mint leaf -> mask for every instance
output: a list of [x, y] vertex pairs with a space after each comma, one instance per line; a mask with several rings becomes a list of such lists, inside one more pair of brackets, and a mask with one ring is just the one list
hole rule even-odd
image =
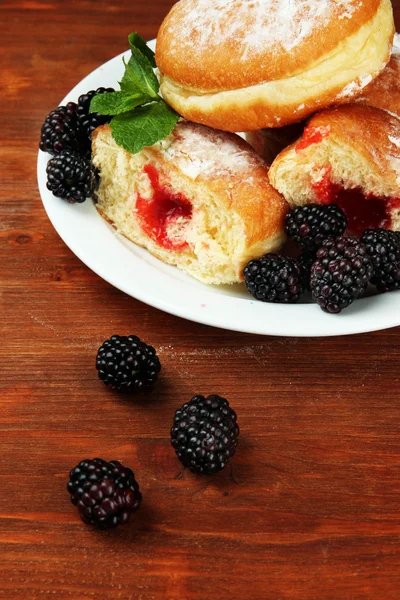
[[158, 94], [159, 86], [158, 80], [148, 59], [136, 47], [132, 47], [132, 56], [127, 64], [124, 60], [125, 68], [125, 73], [120, 83], [121, 91], [126, 94], [135, 94], [139, 93], [143, 96], [153, 100], [158, 100], [159, 98]]
[[180, 117], [176, 112], [167, 105], [164, 101], [137, 107], [134, 111], [117, 116], [113, 118], [110, 124], [113, 137], [117, 144], [121, 146], [132, 154], [136, 154], [145, 147], [151, 146], [169, 135]]
[[93, 97], [90, 106], [90, 112], [97, 112], [103, 115], [118, 115], [125, 112], [131, 111], [141, 104], [145, 103], [147, 99], [139, 94], [126, 95], [118, 91], [116, 92], [111, 92], [104, 94], [99, 94]]
[[137, 48], [142, 54], [146, 56], [150, 63], [153, 68], [156, 68], [155, 55], [153, 51], [147, 45], [144, 39], [140, 35], [133, 31], [128, 37], [129, 44], [131, 48]]

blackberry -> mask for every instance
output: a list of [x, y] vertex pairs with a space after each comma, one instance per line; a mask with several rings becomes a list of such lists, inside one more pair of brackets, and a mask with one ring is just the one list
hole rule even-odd
[[250, 261], [244, 269], [245, 282], [248, 290], [255, 298], [264, 302], [290, 303], [294, 303], [298, 301], [303, 291], [301, 272], [300, 266], [296, 260], [271, 253], [264, 256], [258, 259]]
[[161, 365], [155, 349], [151, 346], [144, 343], [136, 335], [126, 336], [113, 335], [110, 339], [105, 341], [99, 349], [96, 358], [96, 366], [99, 378], [109, 387], [124, 392], [132, 393], [150, 389], [155, 382], [161, 369]]
[[217, 395], [211, 395], [206, 398], [201, 395], [196, 395], [175, 412], [173, 426], [171, 430], [171, 442], [180, 461], [193, 472], [204, 474], [213, 474], [223, 469], [228, 461], [236, 451], [239, 428], [236, 421], [236, 413], [231, 409], [227, 400]]
[[373, 274], [370, 282], [377, 286], [378, 292], [385, 292], [400, 289], [400, 234], [383, 229], [369, 229], [364, 232], [361, 241], [365, 244], [368, 254], [371, 258], [373, 265]]
[[98, 176], [97, 172], [90, 162], [76, 153], [70, 150], [65, 150], [48, 161], [46, 170], [47, 174], [47, 188], [57, 197], [65, 199], [71, 203], [83, 203], [87, 198], [92, 196], [98, 184]]
[[335, 204], [324, 205], [310, 204], [309, 205], [296, 207], [286, 215], [285, 224], [285, 231], [287, 235], [305, 248], [310, 250], [314, 250], [320, 246], [323, 240], [330, 236], [339, 236], [343, 234], [347, 227], [347, 219], [343, 211]]
[[61, 106], [50, 112], [47, 116], [41, 129], [41, 138], [39, 146], [42, 151], [47, 152], [54, 155], [59, 153], [66, 149], [79, 150], [79, 137], [77, 115], [77, 106], [75, 102], [70, 102], [65, 106]]
[[325, 312], [332, 313], [340, 313], [342, 309], [347, 307], [366, 290], [373, 271], [372, 261], [368, 255], [365, 245], [355, 238], [342, 236], [337, 238], [327, 238], [317, 252], [316, 259], [311, 268], [311, 290], [314, 299]]
[[116, 461], [107, 462], [98, 458], [91, 460], [82, 460], [70, 473], [70, 480], [67, 486], [67, 490], [71, 495], [71, 501], [79, 510], [81, 518], [86, 524], [90, 524], [101, 529], [114, 528], [129, 521], [131, 514], [139, 508], [142, 498], [138, 484], [131, 469], [123, 466], [120, 462]]
[[301, 272], [301, 276], [304, 289], [311, 291], [311, 270], [312, 266], [316, 259], [316, 253], [305, 249], [299, 257], [298, 262], [300, 266]]
[[114, 92], [114, 88], [105, 88], [101, 87], [96, 90], [92, 90], [80, 96], [78, 100], [77, 111], [77, 115], [79, 126], [88, 149], [91, 147], [91, 136], [93, 131], [98, 127], [111, 121], [112, 116], [102, 115], [99, 113], [90, 113], [90, 103], [94, 96], [105, 93]]

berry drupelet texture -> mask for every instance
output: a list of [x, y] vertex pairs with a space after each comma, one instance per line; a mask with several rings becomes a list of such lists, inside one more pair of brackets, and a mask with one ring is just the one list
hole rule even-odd
[[244, 269], [244, 274], [246, 287], [253, 297], [264, 302], [287, 303], [294, 303], [298, 301], [303, 291], [302, 277], [300, 266], [296, 260], [275, 254], [270, 253], [258, 259], [250, 261]]
[[49, 160], [46, 170], [47, 174], [47, 188], [57, 197], [62, 198], [71, 203], [81, 203], [85, 201], [87, 197], [91, 197], [94, 193], [98, 184], [98, 175], [95, 169], [89, 161], [70, 150], [64, 150], [60, 153]]
[[365, 245], [373, 265], [373, 274], [371, 278], [371, 283], [374, 284], [381, 293], [400, 289], [400, 233], [390, 231], [383, 229], [371, 229], [365, 231], [361, 239]]
[[70, 480], [67, 487], [68, 491], [71, 495], [71, 501], [77, 507], [84, 522], [102, 529], [114, 528], [129, 521], [131, 514], [139, 508], [142, 496], [132, 470], [124, 466], [118, 461], [107, 462], [98, 458], [91, 460], [82, 460], [70, 473]]
[[285, 224], [285, 231], [288, 236], [305, 248], [311, 250], [315, 250], [320, 246], [321, 242], [329, 236], [341, 236], [347, 228], [347, 219], [343, 211], [336, 204], [323, 205], [311, 204], [309, 205], [296, 207], [286, 215]]
[[368, 255], [365, 245], [354, 237], [327, 238], [316, 253], [316, 259], [311, 268], [311, 290], [314, 299], [325, 312], [335, 314], [339, 313], [365, 292], [373, 271], [372, 261]]
[[302, 282], [304, 289], [310, 291], [311, 287], [311, 270], [312, 266], [316, 259], [316, 252], [314, 252], [304, 249], [300, 256], [298, 258], [298, 262], [300, 266]]
[[109, 387], [123, 392], [132, 393], [150, 389], [157, 379], [158, 374], [161, 369], [161, 365], [155, 349], [151, 346], [143, 342], [136, 336], [124, 336], [114, 335], [110, 339], [105, 341], [99, 349], [97, 354], [96, 363], [99, 378]]
[[77, 110], [77, 103], [71, 102], [65, 106], [61, 106], [49, 113], [45, 120], [41, 130], [40, 149], [51, 154], [58, 154], [64, 150], [68, 149], [78, 151], [80, 146], [80, 140], [78, 131]]
[[82, 133], [82, 136], [89, 150], [91, 146], [91, 135], [96, 128], [111, 121], [112, 116], [104, 115], [97, 113], [90, 113], [90, 104], [94, 96], [106, 93], [114, 92], [114, 88], [107, 88], [101, 87], [96, 90], [92, 90], [80, 96], [78, 100], [77, 111], [77, 115], [79, 127]]
[[236, 413], [231, 409], [227, 400], [217, 395], [211, 395], [206, 398], [201, 395], [197, 395], [175, 412], [173, 426], [171, 430], [171, 442], [180, 461], [193, 472], [204, 474], [213, 474], [223, 469], [228, 461], [236, 451], [239, 428], [236, 421]]

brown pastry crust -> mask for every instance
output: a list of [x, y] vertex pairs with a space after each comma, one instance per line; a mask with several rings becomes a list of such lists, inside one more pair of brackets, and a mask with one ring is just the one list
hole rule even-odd
[[389, 63], [384, 70], [364, 91], [361, 97], [357, 98], [357, 102], [392, 112], [400, 117], [400, 54], [394, 54]]
[[307, 0], [297, 0], [292, 5], [294, 13], [292, 20], [283, 9], [288, 5], [281, 0], [232, 0], [228, 3], [221, 0], [181, 0], [172, 9], [162, 24], [157, 38], [156, 59], [161, 75], [161, 90], [168, 102], [181, 114], [190, 120], [228, 131], [246, 131], [269, 127], [278, 127], [301, 120], [319, 108], [333, 104], [347, 103], [359, 95], [364, 87], [381, 72], [389, 60], [394, 31], [393, 15], [390, 0], [321, 0], [317, 3]]
[[[100, 127], [93, 133], [93, 162], [100, 169], [101, 183], [98, 192], [98, 210], [127, 237], [166, 262], [176, 264], [194, 276], [209, 283], [231, 283], [242, 280], [242, 271], [248, 260], [279, 248], [284, 240], [284, 219], [288, 206], [284, 199], [270, 184], [267, 165], [244, 140], [236, 135], [211, 129], [197, 124], [181, 120], [167, 139], [134, 155], [116, 145], [108, 125]], [[185, 250], [167, 250], [145, 234], [135, 216], [137, 194], [144, 190], [146, 197], [152, 195], [147, 176], [142, 173], [146, 164], [156, 168], [163, 186], [168, 186], [176, 194], [182, 194], [192, 202], [193, 212], [186, 239], [189, 244]], [[200, 255], [205, 256], [205, 248], [213, 238], [218, 239], [226, 255], [226, 268], [218, 268], [220, 257], [213, 255], [211, 250], [203, 263]], [[207, 236], [207, 240], [199, 234], [200, 229]]]
[[346, 190], [361, 190], [367, 203], [369, 197], [381, 198], [388, 203], [388, 213], [391, 217], [391, 229], [400, 230], [400, 119], [384, 110], [357, 104], [352, 104], [322, 111], [311, 118], [301, 138], [280, 153], [271, 166], [269, 176], [274, 187], [280, 191], [291, 206], [307, 204], [311, 202], [322, 203], [330, 200], [321, 196], [320, 182], [326, 177], [334, 184]]
[[[400, 174], [400, 120], [383, 110], [367, 106], [352, 104], [322, 111], [313, 116], [310, 120], [302, 137], [280, 153], [273, 163], [270, 172], [270, 179], [275, 187], [275, 174], [280, 165], [294, 152], [299, 162], [308, 161], [313, 156], [319, 144], [343, 146], [353, 150], [366, 161], [371, 171], [381, 183], [379, 190], [369, 190], [373, 193], [378, 192], [382, 195], [393, 196], [396, 190], [400, 194], [399, 182]], [[311, 144], [300, 150], [298, 145], [313, 129], [330, 132], [319, 143]]]
[[[256, 17], [261, 18], [260, 28], [270, 29], [275, 23], [271, 17], [271, 10], [278, 2], [272, 0], [261, 5], [262, 13], [258, 16], [255, 6], [260, 3], [243, 0], [233, 0], [215, 8], [215, 13], [209, 3], [196, 0], [182, 0], [174, 5], [160, 27], [157, 38], [156, 61], [161, 72], [180, 84], [191, 89], [214, 91], [243, 88], [269, 81], [286, 78], [296, 72], [302, 71], [321, 58], [321, 53], [326, 54], [338, 47], [342, 40], [354, 33], [375, 16], [382, 0], [333, 2], [329, 19], [323, 22], [316, 21], [314, 30], [300, 43], [291, 48], [285, 49], [279, 35], [271, 35], [272, 44], [262, 43], [254, 46], [253, 51], [246, 51], [246, 36]], [[282, 29], [282, 37], [305, 20], [309, 19], [315, 8], [316, 1], [312, 7], [310, 2], [298, 2], [298, 10], [295, 23]], [[212, 36], [204, 46], [201, 27], [214, 17], [218, 17], [218, 36]], [[233, 22], [240, 19], [240, 24], [234, 31], [234, 40], [230, 34]], [[343, 18], [350, 8], [353, 12], [351, 18]], [[286, 13], [283, 18], [290, 21]], [[317, 32], [318, 43], [314, 40]], [[199, 26], [195, 25], [199, 17]]]

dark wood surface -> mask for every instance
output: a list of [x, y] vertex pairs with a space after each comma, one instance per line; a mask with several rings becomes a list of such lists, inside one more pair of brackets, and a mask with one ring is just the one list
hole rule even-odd
[[[1, 0], [0, 5], [1, 40], [0, 251], [1, 302], [0, 387], [0, 597], [158, 600], [259, 599], [400, 599], [400, 329], [337, 339], [291, 339], [260, 337], [222, 331], [172, 317], [128, 297], [101, 280], [74, 256], [54, 231], [43, 210], [36, 183], [36, 161], [39, 130], [44, 117], [77, 82], [97, 66], [126, 49], [126, 35], [135, 29], [148, 39], [153, 38], [171, 0], [109, 1]], [[241, 429], [240, 446], [230, 468], [208, 479], [183, 472], [168, 441], [173, 410], [196, 393], [219, 393], [227, 397], [238, 414]], [[96, 532], [81, 523], [65, 489], [69, 470], [82, 458], [118, 459], [134, 469], [144, 495], [142, 507], [130, 525], [110, 532]], [[136, 334], [157, 348], [164, 368], [153, 395], [129, 401], [106, 389], [97, 378], [94, 362], [98, 345], [113, 333]], [[400, 0], [393, 2], [400, 27]]]

